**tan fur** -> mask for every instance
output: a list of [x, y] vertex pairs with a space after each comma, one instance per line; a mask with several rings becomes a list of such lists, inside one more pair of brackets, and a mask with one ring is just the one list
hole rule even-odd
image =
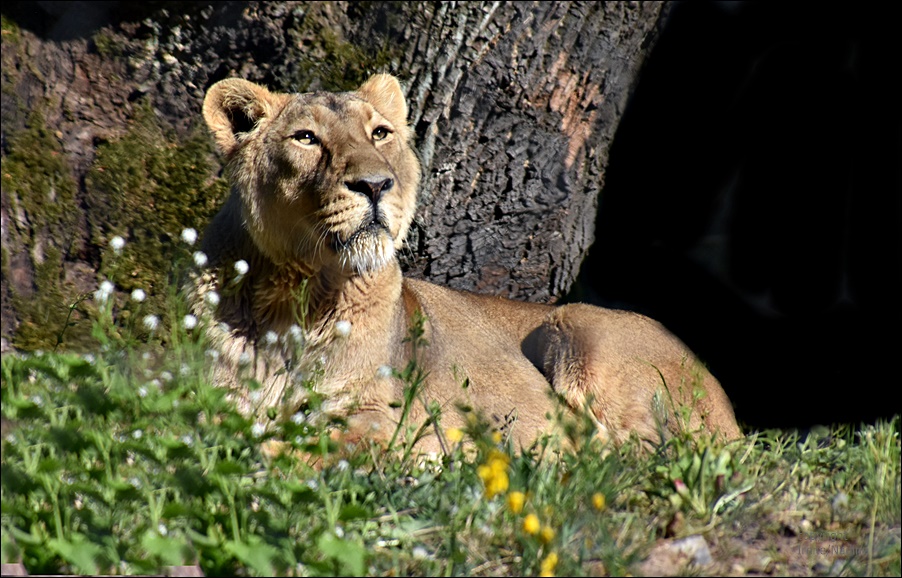
[[[404, 368], [412, 352], [406, 340], [414, 312], [425, 313], [427, 347], [418, 352], [418, 362], [429, 372], [422, 398], [443, 406], [442, 427], [463, 424], [455, 405], [465, 403], [482, 412], [524, 446], [551, 429], [555, 412], [554, 391], [575, 410], [588, 409], [602, 436], [620, 442], [635, 431], [642, 439], [657, 440], [676, 430], [686, 408], [690, 428], [717, 431], [730, 440], [740, 435], [730, 403], [720, 386], [684, 345], [657, 323], [637, 314], [577, 304], [552, 307], [460, 292], [418, 280], [404, 279], [394, 255], [404, 241], [414, 213], [421, 168], [412, 148], [405, 98], [395, 77], [378, 74], [352, 93], [277, 94], [242, 79], [226, 79], [209, 88], [202, 113], [227, 159], [234, 192], [205, 234], [204, 247], [214, 268], [197, 284], [197, 311], [204, 313], [205, 294], [215, 290], [222, 299], [212, 311], [212, 338], [222, 353], [216, 381], [232, 389], [244, 411], [258, 416], [272, 406], [289, 416], [304, 402], [308, 379], [326, 399], [325, 412], [348, 416], [353, 435], [382, 440], [396, 429], [404, 385], [385, 368]], [[309, 296], [306, 316], [299, 308], [298, 290], [304, 286]], [[246, 260], [250, 272], [236, 279], [234, 262]], [[416, 423], [426, 417], [420, 402], [410, 418]], [[424, 451], [438, 448], [435, 437], [422, 441]], [[254, 378], [263, 386], [252, 393], [246, 379]]]

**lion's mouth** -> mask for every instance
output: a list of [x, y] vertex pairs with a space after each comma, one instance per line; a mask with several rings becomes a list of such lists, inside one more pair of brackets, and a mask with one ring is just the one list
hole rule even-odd
[[360, 227], [351, 234], [348, 238], [343, 240], [339, 235], [333, 235], [332, 242], [332, 249], [338, 252], [354, 250], [362, 243], [378, 238], [381, 233], [390, 234], [388, 227], [378, 219], [375, 219]]
[[332, 247], [339, 257], [342, 268], [351, 268], [359, 273], [381, 269], [394, 255], [394, 243], [387, 225], [375, 218], [367, 224], [360, 227], [344, 240], [338, 235], [333, 236]]

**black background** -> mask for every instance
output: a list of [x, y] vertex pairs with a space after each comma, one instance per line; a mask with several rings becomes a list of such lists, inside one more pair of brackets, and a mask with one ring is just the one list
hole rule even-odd
[[818, 4], [685, 2], [676, 4], [644, 69], [615, 138], [601, 201], [594, 244], [570, 299], [644, 312], [661, 321], [695, 350], [719, 379], [734, 403], [739, 420], [753, 429], [867, 421], [899, 414], [898, 390], [902, 380], [900, 336], [902, 285], [902, 127], [900, 123], [902, 59], [899, 48], [899, 11], [888, 4]]

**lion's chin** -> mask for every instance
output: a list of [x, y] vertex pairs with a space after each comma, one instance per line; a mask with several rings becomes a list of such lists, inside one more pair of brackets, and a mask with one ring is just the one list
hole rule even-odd
[[355, 235], [340, 247], [338, 251], [339, 264], [342, 270], [359, 274], [377, 271], [389, 264], [395, 258], [395, 248], [393, 240], [386, 230], [382, 230], [376, 231], [363, 231]]

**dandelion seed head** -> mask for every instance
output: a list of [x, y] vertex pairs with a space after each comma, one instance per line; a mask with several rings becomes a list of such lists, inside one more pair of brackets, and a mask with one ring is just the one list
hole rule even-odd
[[377, 377], [383, 379], [391, 377], [393, 373], [391, 366], [385, 365], [381, 365], [377, 370]]
[[429, 556], [428, 550], [422, 546], [415, 546], [411, 552], [413, 558], [419, 560], [426, 560]]
[[303, 330], [296, 324], [292, 324], [288, 330], [288, 334], [293, 341], [298, 345], [303, 345], [305, 339], [304, 338]]
[[158, 327], [159, 323], [159, 318], [155, 315], [146, 315], [143, 319], [143, 323], [146, 328], [150, 331], [154, 331]]
[[254, 437], [261, 437], [265, 432], [265, 426], [261, 423], [258, 422], [253, 425], [251, 429], [251, 432]]
[[122, 253], [121, 252], [124, 247], [126, 243], [123, 237], [117, 235], [110, 239], [110, 246], [116, 254]]
[[220, 298], [219, 294], [215, 291], [210, 291], [205, 294], [204, 299], [207, 304], [213, 307], [217, 306], [220, 302]]
[[203, 251], [197, 251], [192, 254], [194, 262], [197, 267], [202, 268], [206, 266], [208, 262], [208, 257]]
[[186, 314], [183, 319], [183, 324], [186, 330], [190, 330], [196, 327], [198, 321], [196, 316], [192, 314]]
[[336, 321], [334, 329], [337, 336], [342, 337], [346, 337], [350, 334], [352, 325], [351, 322], [345, 320], [341, 320], [337, 322]]
[[193, 228], [184, 228], [181, 233], [181, 238], [185, 243], [189, 245], [193, 245], [196, 241], [198, 236], [197, 231]]
[[291, 420], [294, 424], [299, 425], [306, 421], [306, 415], [302, 412], [299, 411], [291, 416]]
[[266, 345], [270, 346], [274, 345], [278, 342], [279, 338], [277, 333], [272, 330], [268, 330], [265, 334], [263, 340]]
[[132, 437], [135, 439], [141, 439], [143, 436], [143, 431], [139, 429], [137, 430], [136, 430], [132, 433]]
[[138, 388], [137, 393], [139, 397], [143, 398], [147, 396], [148, 391], [146, 387], [142, 386]]
[[102, 304], [106, 302], [115, 290], [115, 287], [113, 283], [105, 279], [100, 285], [97, 291], [95, 291], [94, 296], [95, 300]]
[[244, 260], [239, 260], [234, 263], [234, 268], [238, 276], [240, 277], [244, 275], [249, 271], [249, 267], [248, 263]]
[[139, 288], [132, 291], [131, 296], [132, 300], [138, 303], [143, 302], [146, 298], [146, 294], [144, 290]]

